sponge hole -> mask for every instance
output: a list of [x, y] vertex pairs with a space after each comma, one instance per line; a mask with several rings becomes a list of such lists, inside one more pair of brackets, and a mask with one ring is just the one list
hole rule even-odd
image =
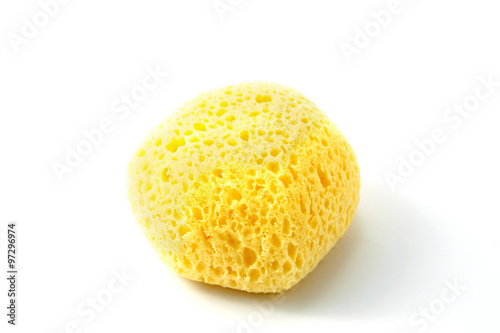
[[280, 167], [279, 162], [268, 162], [266, 166], [267, 169], [276, 174], [279, 173]]
[[248, 141], [249, 139], [249, 134], [248, 130], [244, 130], [240, 132], [240, 138], [245, 141]]
[[323, 171], [321, 167], [319, 165], [316, 169], [318, 175], [322, 185], [325, 188], [331, 185], [331, 182], [326, 171]]
[[178, 149], [179, 148], [185, 145], [185, 139], [182, 135], [181, 137], [175, 137], [171, 138], [169, 142], [167, 143], [166, 147], [170, 152], [175, 153]]
[[259, 270], [255, 269], [252, 269], [249, 274], [250, 278], [250, 282], [254, 283], [255, 282], [260, 278], [261, 274]]
[[271, 242], [272, 246], [274, 246], [276, 248], [280, 248], [281, 246], [281, 241], [279, 237], [275, 234], [273, 234], [271, 238]]
[[180, 227], [179, 225], [178, 232], [180, 236], [184, 236], [186, 233], [190, 232], [190, 228], [186, 225], [181, 225]]
[[296, 256], [296, 252], [297, 248], [294, 244], [290, 243], [289, 242], [287, 249], [288, 256], [292, 259], [295, 260]]
[[272, 101], [272, 97], [268, 95], [260, 95], [260, 94], [256, 96], [256, 102], [259, 103], [263, 103]]
[[250, 267], [251, 266], [255, 263], [257, 259], [257, 255], [255, 251], [249, 248], [245, 247], [243, 250], [243, 258], [244, 264], [246, 267]]
[[283, 266], [283, 272], [284, 274], [288, 274], [290, 271], [292, 267], [293, 266], [289, 263], [291, 262], [286, 261]]

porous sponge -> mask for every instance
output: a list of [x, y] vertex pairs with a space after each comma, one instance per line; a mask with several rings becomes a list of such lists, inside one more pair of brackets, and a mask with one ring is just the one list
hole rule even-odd
[[143, 232], [163, 261], [180, 274], [190, 279], [251, 292], [281, 292], [291, 287], [303, 278], [316, 266], [348, 228], [359, 203], [360, 177], [356, 156], [346, 139], [324, 113], [300, 93], [287, 87], [270, 83], [257, 82], [234, 85], [204, 93], [185, 104], [152, 131], [131, 159], [128, 175], [129, 198], [134, 213]]

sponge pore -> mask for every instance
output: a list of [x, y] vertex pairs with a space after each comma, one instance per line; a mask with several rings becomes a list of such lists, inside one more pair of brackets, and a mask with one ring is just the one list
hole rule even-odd
[[359, 203], [360, 178], [357, 159], [349, 143], [327, 116], [299, 92], [277, 84], [257, 82], [234, 85], [204, 93], [185, 104], [153, 130], [132, 157], [128, 173], [129, 200], [140, 227], [162, 260], [180, 274], [190, 279], [251, 292], [281, 292], [291, 287], [307, 275], [316, 266], [348, 228]]

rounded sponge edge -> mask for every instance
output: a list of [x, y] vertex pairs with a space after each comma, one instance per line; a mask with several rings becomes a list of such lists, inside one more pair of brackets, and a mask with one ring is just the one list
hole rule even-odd
[[162, 260], [180, 274], [194, 280], [252, 292], [281, 292], [290, 288], [312, 271], [348, 228], [359, 203], [360, 177], [356, 156], [346, 139], [328, 117], [301, 93], [287, 87], [271, 83], [254, 82], [229, 86], [201, 94], [182, 106], [152, 131], [133, 155], [128, 170], [128, 192], [130, 204], [141, 229]]

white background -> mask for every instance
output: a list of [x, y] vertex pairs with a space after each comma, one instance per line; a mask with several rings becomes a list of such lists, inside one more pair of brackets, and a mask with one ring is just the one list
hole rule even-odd
[[[342, 42], [353, 44], [357, 29], [374, 20], [370, 12], [385, 9], [390, 1], [295, 1], [233, 0], [234, 6], [220, 18], [211, 0], [187, 1], [74, 0], [60, 7], [58, 13], [16, 52], [8, 36], [21, 33], [25, 16], [30, 20], [41, 8], [35, 0], [19, 0], [0, 3], [0, 146], [0, 220], [3, 235], [8, 221], [18, 221], [19, 268], [18, 327], [6, 325], [7, 286], [3, 277], [0, 285], [1, 331], [61, 333], [74, 321], [81, 332], [395, 332], [500, 332], [499, 212], [499, 155], [500, 87], [455, 129], [442, 118], [448, 108], [474, 94], [481, 75], [500, 82], [500, 5], [494, 0], [401, 1], [401, 11], [348, 62], [340, 47]], [[339, 244], [297, 288], [285, 293], [279, 305], [268, 295], [254, 295], [190, 281], [176, 275], [160, 261], [136, 225], [125, 194], [125, 172], [130, 155], [149, 130], [185, 100], [208, 89], [256, 79], [287, 85], [303, 93], [328, 114], [350, 141], [357, 154], [362, 172], [362, 193], [360, 206], [350, 228]], [[84, 138], [82, 131], [96, 128], [103, 118], [111, 118], [116, 126], [73, 172], [58, 180], [50, 164], [64, 161], [67, 146], [74, 147]], [[123, 120], [111, 111], [113, 101], [143, 81], [147, 66], [159, 66], [171, 75]], [[406, 158], [417, 149], [415, 141], [429, 138], [435, 128], [442, 128], [448, 136], [393, 192], [383, 174], [397, 171], [400, 156]], [[116, 271], [124, 270], [134, 278], [92, 320], [76, 312], [89, 297], [102, 296]], [[441, 302], [441, 292], [456, 280], [463, 287], [449, 304]], [[418, 311], [431, 307], [435, 315], [423, 322]], [[5, 273], [5, 239], [2, 239], [2, 269]], [[266, 312], [258, 307], [256, 301], [269, 307]]]

